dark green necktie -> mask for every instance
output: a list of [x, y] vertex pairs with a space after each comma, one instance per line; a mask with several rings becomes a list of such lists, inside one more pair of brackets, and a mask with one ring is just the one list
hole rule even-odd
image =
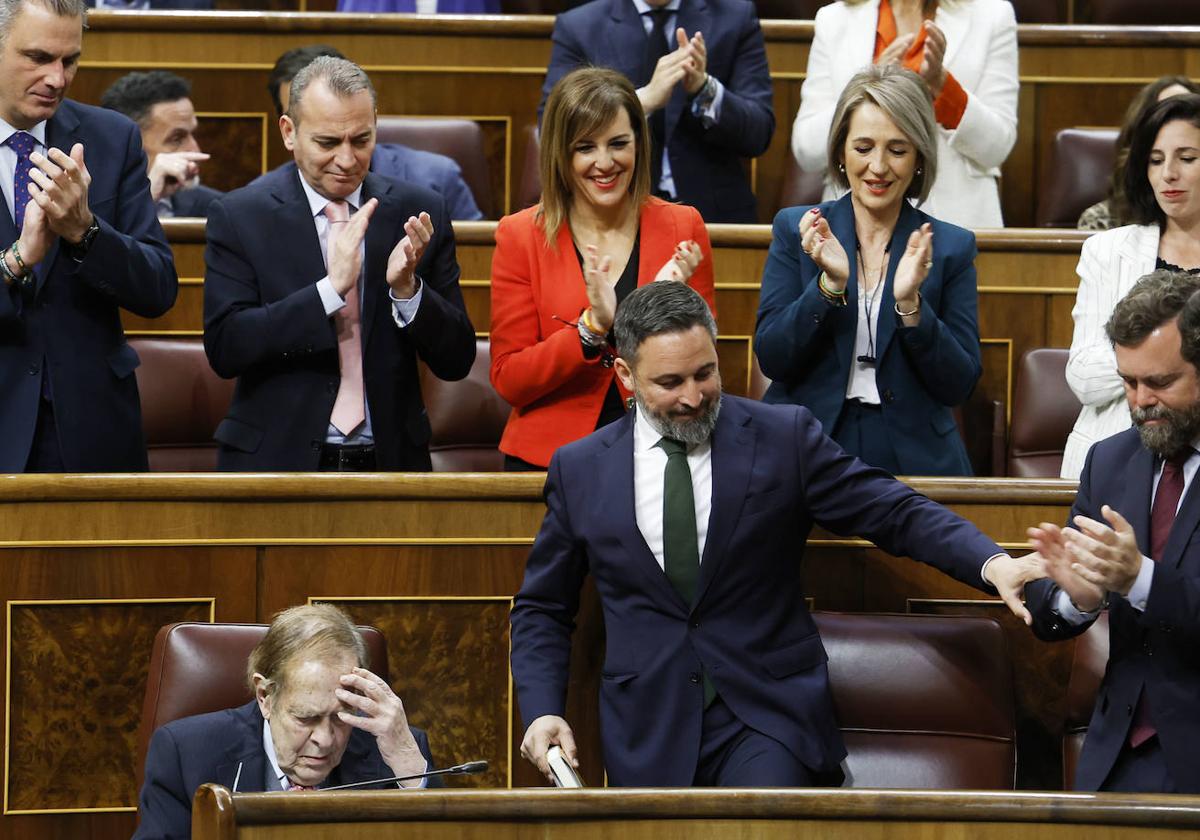
[[[696, 593], [700, 563], [692, 477], [687, 458], [687, 447], [682, 442], [663, 437], [658, 444], [668, 456], [664, 475], [663, 540], [664, 570], [670, 582], [690, 609]], [[706, 673], [702, 675], [705, 709], [711, 704], [717, 693]]]
[[663, 541], [664, 567], [667, 577], [685, 602], [690, 607], [694, 597], [698, 578], [699, 556], [693, 487], [686, 446], [683, 442], [663, 437], [658, 444], [666, 453], [668, 458], [664, 474]]

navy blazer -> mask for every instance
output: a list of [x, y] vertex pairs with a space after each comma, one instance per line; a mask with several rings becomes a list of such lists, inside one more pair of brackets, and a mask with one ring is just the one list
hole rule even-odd
[[[1099, 791], [1124, 746], [1139, 694], [1144, 691], [1172, 779], [1181, 793], [1200, 793], [1200, 612], [1200, 484], [1193, 479], [1180, 506], [1162, 558], [1155, 563], [1150, 593], [1144, 612], [1134, 609], [1125, 598], [1111, 593], [1109, 611], [1110, 656], [1077, 767], [1076, 790]], [[1069, 522], [1079, 514], [1104, 522], [1100, 509], [1105, 503], [1129, 520], [1141, 551], [1149, 557], [1151, 497], [1158, 466], [1152, 453], [1143, 446], [1135, 428], [1093, 444], [1087, 457]], [[1059, 587], [1045, 579], [1027, 587], [1027, 601], [1035, 620], [1033, 630], [1040, 638], [1051, 641], [1072, 638], [1085, 631], [1091, 623], [1073, 626], [1062, 620], [1052, 609]]]
[[[238, 379], [230, 411], [216, 431], [221, 470], [316, 470], [340, 380], [335, 325], [325, 311], [315, 283], [327, 274], [310, 208], [294, 163], [269, 173], [250, 186], [231, 192], [210, 208], [207, 230], [204, 345], [209, 359], [218, 376]], [[380, 199], [366, 234], [362, 306], [363, 376], [380, 470], [430, 470], [429, 425], [419, 389], [418, 357], [442, 380], [465, 378], [475, 358], [475, 336], [461, 295], [453, 231], [439, 195], [369, 173], [363, 183], [363, 199]], [[435, 233], [416, 269], [424, 290], [416, 318], [403, 330], [395, 324], [385, 275], [388, 256], [404, 234], [404, 221], [424, 210], [431, 215]]]
[[446, 205], [446, 210], [451, 220], [481, 220], [483, 216], [469, 187], [464, 180], [458, 163], [451, 157], [398, 144], [377, 144], [371, 160], [371, 171], [393, 179], [423, 187], [441, 195]]
[[[0, 288], [0, 463], [0, 472], [22, 472], [28, 463], [45, 375], [49, 380], [63, 463], [70, 472], [147, 470], [147, 460], [134, 370], [140, 364], [136, 353], [126, 342], [120, 319], [121, 308], [148, 319], [161, 316], [174, 304], [178, 284], [173, 258], [151, 201], [140, 134], [134, 122], [116, 112], [64, 100], [47, 124], [46, 145], [69, 153], [74, 144], [83, 143], [85, 162], [91, 176], [87, 201], [101, 229], [82, 263], [65, 254], [57, 238], [36, 270], [36, 282], [32, 295], [15, 286]], [[0, 201], [0, 245], [17, 241], [18, 234], [7, 206]]]
[[210, 206], [224, 194], [220, 191], [202, 184], [182, 189], [173, 194], [169, 199], [174, 217], [206, 217]]
[[[755, 8], [749, 0], [683, 0], [677, 19], [689, 36], [702, 31], [707, 49], [707, 71], [726, 87], [719, 122], [708, 128], [692, 112], [687, 92], [677, 85], [665, 110], [665, 141], [678, 201], [696, 207], [706, 222], [757, 223], [756, 202], [741, 159], [759, 156], [767, 150], [774, 130], [773, 93], [762, 32]], [[539, 108], [539, 121], [549, 92], [562, 75], [587, 64], [609, 67], [624, 73], [637, 87], [646, 84], [651, 76], [642, 68], [647, 34], [632, 0], [594, 0], [557, 16], [552, 37], [552, 50]]]
[[[194, 792], [204, 783], [216, 783], [232, 789], [237, 779], [236, 792], [264, 792], [269, 761], [263, 745], [263, 719], [255, 700], [239, 707], [180, 719], [161, 726], [154, 733], [147, 753], [143, 786], [139, 796], [139, 825], [132, 840], [187, 840], [191, 835], [191, 808]], [[384, 762], [373, 736], [356, 728], [351, 734], [342, 760], [327, 779], [326, 786], [389, 778], [396, 774]], [[426, 734], [420, 729], [410, 728], [430, 770], [435, 769]], [[441, 787], [440, 777], [431, 777], [427, 787]], [[378, 787], [392, 790], [394, 783]]]
[[545, 714], [564, 715], [572, 628], [584, 576], [592, 574], [601, 602], [607, 639], [600, 694], [600, 720], [608, 780], [617, 786], [687, 786], [693, 783], [701, 737], [703, 694], [697, 675], [703, 669], [734, 714], [745, 724], [779, 741], [810, 769], [825, 772], [835, 770], [846, 754], [829, 693], [826, 654], [806, 605], [801, 572], [805, 541], [815, 523], [841, 535], [861, 535], [893, 554], [914, 557], [983, 590], [982, 564], [1001, 550], [971, 524], [836, 446], [804, 407], [770, 405], [725, 395], [712, 439], [712, 506], [694, 603], [684, 603], [647, 546], [637, 526], [634, 504], [633, 414], [559, 449], [550, 463], [545, 489], [547, 512], [528, 559], [524, 580], [511, 612], [512, 670], [525, 724]]
[[[974, 233], [935, 219], [905, 203], [891, 239], [890, 257], [879, 306], [878, 329], [875, 337], [876, 375], [884, 419], [903, 475], [971, 475], [971, 467], [951, 409], [967, 400], [982, 372], [978, 324]], [[762, 372], [773, 381], [764, 398], [767, 402], [800, 404], [810, 409], [831, 436], [842, 411], [851, 368], [858, 315], [857, 246], [853, 207], [849, 196], [819, 205], [834, 235], [851, 258], [846, 307], [831, 306], [817, 289], [818, 266], [801, 252], [798, 228], [807, 206], [782, 209], [775, 217], [772, 240], [763, 274], [754, 345]], [[921, 318], [918, 327], [904, 327], [895, 312], [894, 275], [911, 233], [927, 221], [933, 228], [933, 264], [921, 288]]]

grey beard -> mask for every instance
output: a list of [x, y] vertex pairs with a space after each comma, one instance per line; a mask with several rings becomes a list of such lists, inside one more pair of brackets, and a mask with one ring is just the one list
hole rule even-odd
[[677, 440], [689, 446], [698, 445], [709, 440], [716, 425], [721, 404], [721, 395], [719, 391], [710, 408], [694, 418], [680, 421], [673, 420], [666, 416], [653, 412], [645, 403], [640, 394], [635, 392], [635, 399], [643, 414], [657, 433], [664, 437]]
[[[1172, 409], [1160, 404], [1150, 409], [1131, 408], [1131, 416], [1144, 446], [1160, 457], [1167, 458], [1174, 456], [1186, 447], [1190, 447], [1200, 434], [1200, 402], [1185, 409]], [[1157, 426], [1146, 426], [1143, 422], [1153, 419], [1166, 420], [1164, 424]]]

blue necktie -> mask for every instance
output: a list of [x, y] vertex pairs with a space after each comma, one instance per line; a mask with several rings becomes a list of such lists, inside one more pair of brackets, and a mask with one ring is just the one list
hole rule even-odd
[[31, 164], [30, 155], [34, 149], [36, 142], [34, 138], [27, 133], [19, 131], [12, 134], [7, 140], [7, 144], [16, 153], [17, 159], [14, 175], [13, 192], [13, 218], [18, 234], [22, 231], [26, 205], [30, 198], [29, 191]]

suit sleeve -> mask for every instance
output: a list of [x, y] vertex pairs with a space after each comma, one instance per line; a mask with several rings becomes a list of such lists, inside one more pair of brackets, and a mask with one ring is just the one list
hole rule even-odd
[[974, 260], [977, 252], [973, 234], [968, 233], [969, 243], [953, 250], [940, 262], [944, 279], [938, 310], [922, 305], [919, 323], [913, 327], [903, 327], [900, 317], [893, 312], [901, 345], [913, 371], [932, 396], [947, 407], [964, 403], [970, 395], [982, 373], [982, 365], [979, 335], [976, 275]]
[[977, 85], [967, 91], [967, 104], [961, 120], [949, 136], [948, 144], [951, 149], [982, 168], [989, 169], [1001, 166], [1009, 155], [1017, 137], [1018, 66], [1017, 25], [1012, 5], [1006, 2], [992, 4], [995, 11], [990, 26], [985, 69]]
[[831, 30], [830, 18], [825, 13], [829, 7], [821, 7], [816, 14], [813, 39], [810, 48], [804, 81], [802, 85], [800, 106], [793, 124], [791, 139], [792, 153], [803, 172], [824, 172], [827, 167], [827, 143], [837, 98], [841, 91], [835, 87], [832, 71], [835, 62], [834, 55], [838, 48], [836, 36]]
[[305, 285], [280, 300], [269, 303], [263, 303], [257, 272], [239, 232], [246, 227], [247, 219], [234, 219], [225, 201], [213, 203], [207, 223], [206, 272], [204, 292], [204, 346], [211, 365], [217, 374], [226, 378], [236, 377], [259, 366], [276, 363], [294, 355], [303, 355], [334, 349], [336, 345], [336, 333], [322, 303], [315, 283]]
[[[536, 249], [541, 248], [541, 233], [527, 216], [503, 218], [496, 231], [491, 283], [491, 380], [498, 393], [512, 406], [521, 407], [547, 396], [576, 378], [582, 370], [599, 365], [600, 357], [590, 359], [585, 356], [577, 330], [565, 324], [547, 335], [542, 335], [539, 303], [534, 293], [533, 276], [537, 269]], [[560, 254], [561, 260], [574, 259], [573, 254]]]
[[[115, 300], [117, 305], [142, 317], [156, 318], [168, 311], [177, 299], [178, 281], [172, 253], [157, 217], [146, 176], [146, 160], [136, 126], [127, 123], [128, 130], [122, 158], [118, 161], [89, 161], [92, 166], [116, 165], [121, 167], [112, 213], [105, 216], [94, 214], [100, 230], [83, 260], [77, 263], [61, 249], [56, 260], [86, 285]], [[104, 197], [90, 195], [89, 199]]]
[[1084, 241], [1077, 267], [1079, 282], [1076, 301], [1072, 311], [1074, 327], [1066, 371], [1067, 383], [1083, 405], [1103, 406], [1121, 398], [1124, 392], [1122, 380], [1117, 373], [1115, 354], [1105, 332], [1105, 325], [1120, 297], [1113, 267], [1101, 255], [1103, 238], [1092, 237]]
[[470, 188], [464, 180], [461, 169], [453, 159], [447, 159], [447, 169], [440, 181], [439, 190], [445, 201], [448, 215], [447, 219], [472, 221], [482, 219], [483, 215]]
[[845, 451], [821, 431], [820, 423], [805, 409], [797, 407], [795, 428], [797, 460], [796, 468], [804, 487], [804, 503], [819, 524], [839, 535], [857, 535], [868, 539], [892, 555], [906, 556], [934, 567], [976, 589], [994, 594], [994, 590], [983, 582], [982, 569], [985, 561], [1003, 550], [968, 521], [922, 495], [880, 469], [869, 466]]
[[456, 256], [456, 246], [453, 228], [444, 206], [436, 209], [434, 236], [417, 270], [423, 285], [421, 303], [415, 318], [405, 329], [418, 354], [435, 376], [445, 381], [458, 381], [468, 376], [475, 357], [476, 347], [474, 329], [469, 319], [459, 283], [460, 271]]
[[828, 317], [833, 307], [817, 289], [817, 268], [809, 258], [801, 256], [798, 221], [808, 208], [800, 208], [798, 213], [785, 209], [776, 215], [773, 225], [773, 234], [763, 274], [753, 347], [763, 373], [772, 380], [791, 382], [800, 379], [810, 366], [813, 355], [834, 352], [832, 322]]
[[191, 796], [184, 783], [178, 748], [169, 728], [161, 727], [153, 735], [147, 753], [144, 782], [139, 798], [139, 824], [132, 840], [183, 840], [191, 835]]
[[561, 457], [557, 452], [551, 459], [545, 486], [546, 514], [527, 561], [524, 579], [510, 614], [513, 676], [525, 725], [544, 715], [564, 715], [566, 700], [571, 640], [579, 604], [580, 590], [588, 569], [585, 547], [572, 531], [563, 479]]
[[753, 4], [745, 3], [745, 16], [737, 30], [729, 69], [709, 67], [725, 89], [719, 117], [716, 123], [707, 128], [688, 106], [684, 110], [679, 125], [702, 136], [704, 142], [728, 149], [743, 157], [750, 158], [765, 154], [775, 129], [772, 88], [763, 34]]

